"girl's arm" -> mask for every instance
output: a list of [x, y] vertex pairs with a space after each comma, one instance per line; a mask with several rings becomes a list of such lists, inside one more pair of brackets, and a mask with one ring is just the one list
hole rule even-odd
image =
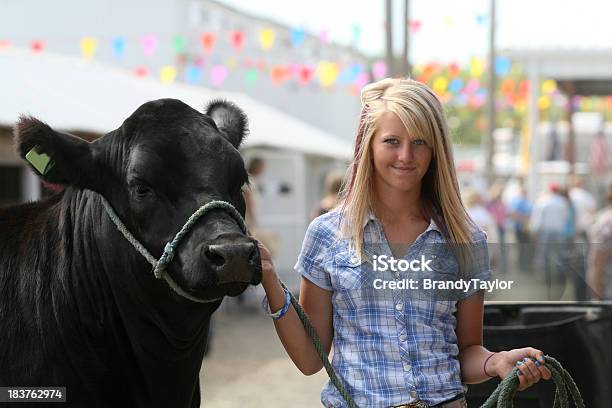
[[483, 330], [484, 292], [481, 290], [475, 294], [458, 302], [456, 315], [457, 323], [456, 334], [457, 334], [462, 381], [468, 384], [482, 383], [494, 377], [506, 378], [516, 365], [520, 369], [518, 390], [523, 390], [538, 382], [542, 378], [549, 380], [552, 374], [543, 364], [543, 353], [539, 350], [530, 347], [493, 353], [482, 346], [483, 340]]
[[[291, 306], [286, 314], [274, 322], [277, 333], [286, 351], [298, 369], [305, 375], [311, 375], [317, 373], [323, 366], [310, 337], [304, 328], [294, 308]], [[324, 351], [329, 354], [331, 347], [333, 335], [331, 292], [323, 289], [302, 277], [301, 281], [299, 303], [307, 314], [321, 341]], [[260, 242], [259, 247], [262, 263], [263, 274], [262, 285], [266, 293], [270, 309], [275, 312], [283, 307], [285, 300], [285, 295], [277, 276], [268, 250]]]

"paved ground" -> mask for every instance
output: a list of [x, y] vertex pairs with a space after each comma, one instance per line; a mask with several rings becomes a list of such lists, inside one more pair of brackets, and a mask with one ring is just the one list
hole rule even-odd
[[307, 408], [320, 406], [320, 391], [327, 378], [324, 370], [313, 376], [304, 376], [292, 363], [282, 347], [270, 319], [257, 313], [246, 314], [235, 311], [220, 310], [215, 316], [214, 336], [210, 355], [204, 360], [201, 375], [201, 380], [203, 400], [202, 407], [209, 408], [226, 408], [239, 406], [244, 408], [279, 407]]

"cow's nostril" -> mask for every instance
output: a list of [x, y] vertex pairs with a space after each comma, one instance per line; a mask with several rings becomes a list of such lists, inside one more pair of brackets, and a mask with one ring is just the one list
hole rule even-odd
[[217, 266], [221, 266], [226, 263], [225, 262], [225, 258], [222, 253], [220, 253], [212, 244], [205, 249], [205, 254], [206, 256], [213, 265]]

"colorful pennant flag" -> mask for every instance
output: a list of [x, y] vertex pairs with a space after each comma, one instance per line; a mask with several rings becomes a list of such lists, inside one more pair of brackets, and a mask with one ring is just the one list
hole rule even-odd
[[259, 39], [261, 47], [264, 50], [270, 50], [273, 46], [275, 38], [275, 32], [273, 29], [269, 28], [265, 28], [260, 31], [259, 35]]
[[97, 46], [97, 41], [95, 38], [91, 37], [85, 37], [80, 40], [80, 46], [82, 54], [84, 58], [90, 59], [94, 56]]

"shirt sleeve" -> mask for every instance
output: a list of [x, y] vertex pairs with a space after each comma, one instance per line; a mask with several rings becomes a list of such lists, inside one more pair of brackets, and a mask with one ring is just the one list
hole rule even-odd
[[297, 273], [321, 288], [329, 291], [333, 290], [329, 273], [326, 264], [329, 263], [329, 250], [334, 238], [331, 232], [326, 230], [321, 224], [321, 219], [317, 218], [311, 222], [307, 230], [297, 262], [294, 268]]
[[[469, 245], [469, 250], [467, 251], [470, 256], [466, 263], [466, 268], [463, 279], [468, 280], [470, 283], [469, 290], [465, 292], [462, 291], [459, 297], [460, 300], [468, 297], [474, 294], [480, 290], [479, 282], [485, 281], [489, 281], [491, 277], [491, 272], [487, 241], [487, 236], [484, 231], [479, 230], [473, 234], [473, 243]], [[471, 279], [478, 279], [475, 284]]]

